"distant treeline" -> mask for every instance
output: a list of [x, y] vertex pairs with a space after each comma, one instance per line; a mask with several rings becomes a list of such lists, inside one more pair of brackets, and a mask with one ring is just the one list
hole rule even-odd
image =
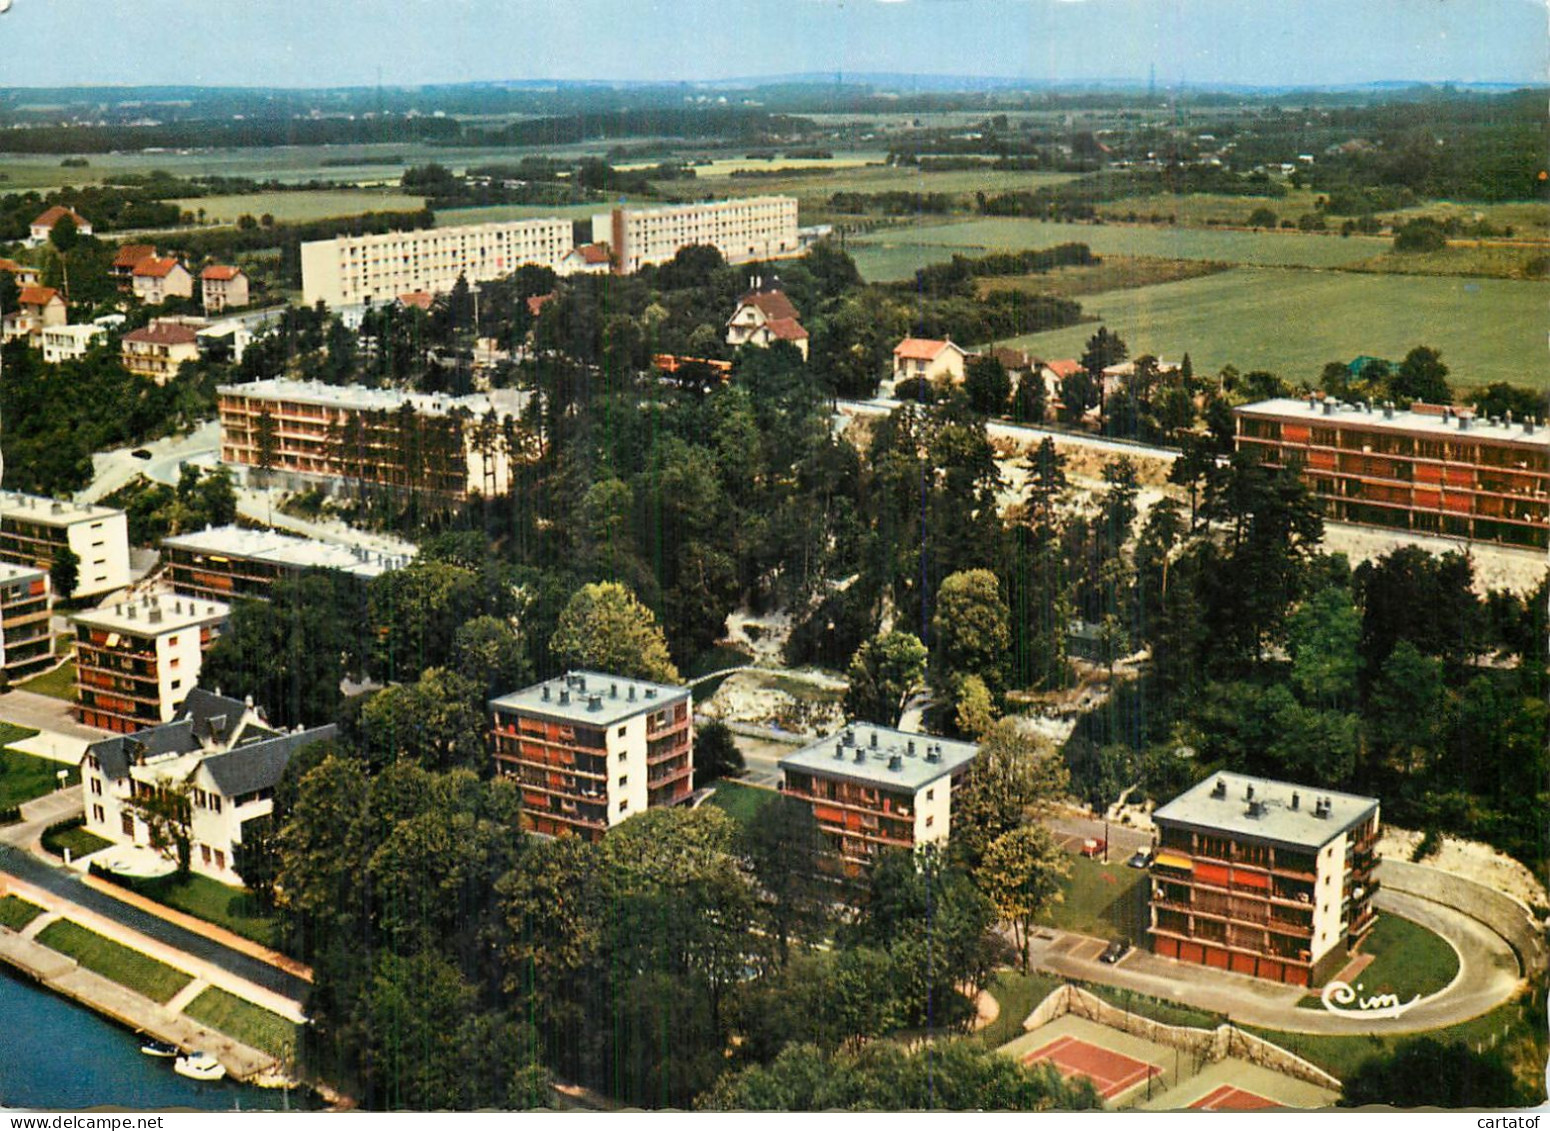
[[1066, 243], [1049, 248], [991, 254], [975, 258], [956, 253], [948, 262], [932, 264], [917, 271], [913, 282], [905, 285], [918, 293], [930, 296], [941, 296], [950, 294], [973, 295], [975, 278], [1016, 276], [1042, 273], [1061, 266], [1090, 266], [1102, 261], [1091, 254], [1088, 244]]
[[323, 158], [319, 164], [324, 167], [379, 166], [402, 165], [407, 160], [403, 154], [393, 154], [381, 156], [331, 157]]
[[836, 192], [829, 199], [829, 206], [837, 212], [865, 214], [874, 212], [892, 216], [926, 213], [950, 213], [956, 208], [953, 194], [898, 191], [873, 193], [853, 192]]
[[585, 140], [659, 136], [702, 139], [709, 138], [742, 141], [764, 141], [780, 137], [804, 136], [817, 129], [812, 120], [748, 109], [672, 109], [665, 108], [601, 113], [585, 113], [520, 121], [495, 128], [463, 127], [461, 144], [532, 146], [571, 144]]
[[0, 130], [0, 153], [104, 153], [121, 150], [262, 147], [301, 145], [402, 143], [406, 141], [455, 142], [464, 130], [456, 120], [427, 117], [362, 119], [324, 118], [317, 119], [188, 121], [152, 126], [43, 126], [24, 129]]

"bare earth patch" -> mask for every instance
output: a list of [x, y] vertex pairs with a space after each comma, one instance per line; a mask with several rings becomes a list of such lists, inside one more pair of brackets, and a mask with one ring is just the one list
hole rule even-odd
[[[1533, 906], [1542, 908], [1550, 904], [1545, 887], [1526, 866], [1486, 844], [1444, 836], [1438, 850], [1419, 862], [1427, 866], [1474, 881]], [[1421, 832], [1386, 826], [1379, 841], [1379, 855], [1408, 861], [1422, 837]]]

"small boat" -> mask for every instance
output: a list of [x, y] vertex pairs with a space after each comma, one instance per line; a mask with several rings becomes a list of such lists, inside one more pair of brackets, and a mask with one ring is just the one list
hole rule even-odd
[[180, 1051], [177, 1046], [156, 1039], [146, 1038], [140, 1046], [140, 1051], [145, 1055], [158, 1058], [173, 1058], [178, 1056]]
[[205, 1052], [196, 1052], [178, 1056], [174, 1062], [174, 1070], [177, 1074], [192, 1079], [204, 1081], [219, 1081], [225, 1077], [227, 1069], [212, 1055]]

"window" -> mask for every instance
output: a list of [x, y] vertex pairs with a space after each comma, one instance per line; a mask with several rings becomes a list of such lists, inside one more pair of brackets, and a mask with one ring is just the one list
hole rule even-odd
[[627, 786], [628, 779], [627, 775], [621, 775], [618, 780], [618, 784], [620, 788]]
[[618, 806], [619, 812], [623, 813], [627, 810], [629, 804], [628, 799], [620, 799]]
[[134, 819], [132, 814], [124, 812], [121, 816], [121, 826], [123, 835], [132, 838], [134, 835]]
[[174, 635], [169, 637], [167, 643], [169, 647], [175, 647], [178, 642], [178, 636]]
[[225, 855], [222, 849], [214, 849], [215, 866], [219, 869], [225, 869]]
[[210, 794], [210, 808], [216, 813], [220, 813], [222, 808], [221, 798], [218, 795]]
[[93, 805], [93, 819], [95, 823], [100, 824], [104, 823], [105, 819], [105, 813], [102, 805]]
[[617, 761], [622, 762], [626, 761], [627, 755], [627, 751], [619, 750], [617, 757]]
[[171, 685], [171, 690], [177, 690], [181, 688], [182, 682], [180, 678], [179, 680], [174, 680]]
[[200, 845], [201, 857], [204, 864], [209, 865], [211, 862], [212, 856], [210, 847], [207, 845]]
[[934, 788], [932, 789], [928, 789], [926, 793], [926, 801], [930, 802], [930, 801], [934, 800]]
[[95, 777], [91, 779], [91, 791], [93, 795], [98, 796], [102, 795], [101, 781]]
[[925, 827], [929, 828], [933, 826], [934, 822], [934, 816], [928, 815], [925, 822]]
[[625, 737], [626, 733], [627, 727], [621, 724], [617, 731], [617, 736], [621, 738]]

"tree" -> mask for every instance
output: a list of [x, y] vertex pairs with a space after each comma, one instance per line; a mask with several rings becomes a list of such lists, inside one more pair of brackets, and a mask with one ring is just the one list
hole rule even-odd
[[68, 270], [70, 255], [79, 244], [81, 238], [79, 230], [73, 216], [68, 213], [59, 218], [51, 228], [49, 234], [49, 243], [58, 254], [63, 275], [63, 287], [65, 302], [70, 302], [70, 290]]
[[1337, 708], [1349, 705], [1354, 697], [1359, 666], [1358, 645], [1362, 622], [1348, 589], [1341, 586], [1328, 586], [1310, 595], [1287, 620], [1287, 647], [1292, 659], [1292, 682], [1305, 702], [1323, 708]]
[[1448, 405], [1452, 403], [1452, 392], [1446, 380], [1448, 369], [1442, 362], [1440, 352], [1426, 346], [1418, 346], [1409, 351], [1389, 381], [1389, 392], [1395, 399], [1403, 401], [1420, 401], [1432, 404]]
[[[1100, 326], [1099, 330], [1090, 338], [1080, 359], [1080, 363], [1091, 384], [1090, 389], [1100, 410], [1100, 417], [1105, 415], [1104, 402], [1105, 379], [1103, 371], [1124, 361], [1128, 354], [1128, 348], [1122, 339], [1108, 331], [1106, 326]], [[1063, 400], [1066, 392], [1063, 385]]]
[[959, 691], [955, 721], [958, 732], [972, 739], [979, 739], [994, 725], [997, 715], [994, 701], [983, 679], [978, 675], [970, 675], [963, 680]]
[[696, 728], [694, 739], [694, 786], [699, 789], [719, 778], [737, 775], [745, 769], [745, 762], [729, 727], [719, 720], [711, 720]]
[[450, 655], [451, 668], [461, 677], [481, 689], [484, 698], [491, 698], [521, 688], [532, 681], [533, 669], [522, 637], [509, 621], [486, 615], [472, 618], [458, 627], [453, 636]]
[[1386, 659], [1369, 696], [1368, 723], [1370, 741], [1377, 750], [1387, 753], [1407, 774], [1418, 768], [1429, 769], [1439, 747], [1444, 687], [1441, 661], [1424, 655], [1409, 640], [1401, 640]]
[[613, 581], [587, 585], [576, 591], [562, 612], [549, 646], [559, 662], [567, 667], [580, 668], [666, 683], [678, 683], [680, 676], [669, 655], [666, 640], [653, 614], [624, 586]]
[[992, 354], [974, 356], [966, 366], [964, 389], [973, 410], [987, 416], [999, 416], [1004, 415], [1011, 392], [1011, 383], [1003, 363]]
[[1065, 764], [1044, 739], [1023, 730], [1017, 718], [999, 720], [981, 739], [980, 753], [965, 784], [954, 796], [953, 850], [971, 869], [978, 866], [992, 841], [1021, 826], [1035, 807], [1062, 797], [1070, 786]]
[[361, 748], [379, 764], [406, 757], [431, 770], [465, 769], [482, 770], [487, 763], [486, 740], [487, 727], [483, 708], [484, 688], [447, 669], [430, 668], [413, 684], [395, 684], [375, 693], [363, 707], [359, 718]]
[[161, 778], [151, 790], [129, 800], [127, 805], [147, 827], [148, 844], [176, 864], [178, 877], [188, 877], [191, 868], [193, 839], [192, 828], [192, 808], [193, 786], [190, 780], [177, 781]]
[[1278, 218], [1275, 212], [1266, 206], [1258, 206], [1250, 213], [1247, 221], [1249, 226], [1256, 229], [1263, 228], [1273, 229], [1277, 226]]
[[788, 959], [792, 938], [818, 939], [822, 934], [828, 906], [829, 881], [820, 872], [820, 860], [825, 848], [823, 835], [815, 820], [811, 806], [797, 798], [781, 795], [761, 806], [740, 832], [739, 843], [758, 883], [762, 913], [776, 946], [776, 961], [784, 967]]
[[849, 682], [845, 702], [846, 717], [888, 726], [896, 725], [908, 695], [921, 683], [925, 675], [928, 651], [918, 638], [911, 633], [895, 631], [877, 636], [863, 643], [853, 656], [847, 672]]
[[1494, 1048], [1483, 1052], [1465, 1043], [1446, 1043], [1431, 1036], [1406, 1040], [1391, 1051], [1370, 1056], [1348, 1075], [1343, 1085], [1341, 1105], [1355, 1107], [1370, 1104], [1417, 1107], [1501, 1109], [1533, 1104], [1536, 1100], [1518, 1083], [1505, 1052]]
[[1056, 843], [1050, 832], [1040, 824], [1027, 824], [1003, 833], [989, 844], [975, 873], [976, 882], [989, 899], [1001, 920], [1012, 924], [1024, 974], [1029, 969], [1029, 942], [1034, 919], [1049, 905], [1062, 899], [1061, 881], [1069, 872], [1069, 857]]
[[73, 595], [78, 585], [80, 560], [77, 554], [67, 546], [60, 546], [55, 549], [49, 570], [50, 582], [55, 598], [61, 601], [68, 601]]
[[948, 689], [955, 704], [960, 680], [970, 675], [979, 675], [993, 692], [999, 692], [1003, 684], [1003, 668], [1010, 641], [1009, 612], [1001, 596], [997, 576], [987, 568], [955, 572], [944, 579], [938, 591], [935, 614], [932, 623], [933, 643], [931, 665], [933, 680], [940, 688]]
[[[499, 614], [510, 610], [491, 607], [491, 591], [476, 570], [449, 563], [431, 560], [417, 560], [402, 569], [389, 571], [370, 581], [367, 594], [366, 622], [375, 633], [369, 658], [369, 671], [377, 678], [389, 681], [417, 677], [425, 668], [446, 666], [450, 662], [453, 638], [461, 625], [480, 614]], [[509, 594], [496, 594], [501, 602], [510, 601]]]
[[1042, 374], [1036, 370], [1025, 374], [1018, 380], [1012, 404], [1012, 418], [1019, 423], [1041, 423], [1044, 419], [1047, 408], [1047, 388]]

